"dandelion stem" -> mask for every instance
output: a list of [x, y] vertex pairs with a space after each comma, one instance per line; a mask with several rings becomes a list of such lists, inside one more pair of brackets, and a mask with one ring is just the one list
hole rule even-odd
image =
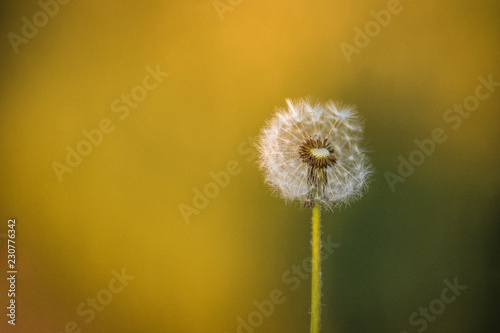
[[321, 238], [320, 203], [318, 199], [316, 199], [312, 212], [312, 278], [311, 301], [311, 333], [319, 333], [320, 325], [321, 299], [320, 301], [321, 293]]

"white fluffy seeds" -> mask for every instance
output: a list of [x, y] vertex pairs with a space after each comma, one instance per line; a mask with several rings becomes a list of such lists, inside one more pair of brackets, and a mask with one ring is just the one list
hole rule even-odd
[[[346, 204], [361, 196], [368, 182], [372, 169], [368, 158], [362, 145], [363, 127], [355, 107], [348, 105], [344, 105], [330, 101], [325, 104], [311, 103], [306, 99], [299, 100], [287, 100], [288, 108], [278, 110], [262, 131], [259, 140], [258, 147], [260, 154], [260, 166], [265, 174], [265, 181], [287, 201], [296, 201], [306, 204], [318, 199], [323, 206], [331, 209], [339, 205]], [[311, 165], [300, 158], [299, 149], [304, 146], [304, 142], [310, 139], [321, 143], [326, 139], [327, 146], [321, 145], [308, 149], [312, 161], [335, 157], [335, 163], [324, 164], [318, 169], [327, 176], [321, 178], [322, 182], [321, 186], [311, 180]]]

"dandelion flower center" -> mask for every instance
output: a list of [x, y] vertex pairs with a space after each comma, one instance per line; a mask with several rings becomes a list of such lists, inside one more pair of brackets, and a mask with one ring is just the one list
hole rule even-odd
[[311, 154], [314, 158], [319, 159], [324, 159], [329, 157], [330, 156], [330, 152], [327, 149], [323, 148], [311, 148], [310, 151]]
[[334, 155], [334, 151], [330, 146], [328, 139], [321, 140], [319, 139], [314, 140], [311, 138], [307, 138], [299, 147], [299, 156], [303, 162], [308, 166], [308, 179], [309, 183], [314, 184], [318, 187], [323, 186], [327, 183], [328, 179], [326, 171], [328, 167], [332, 166], [338, 161]]

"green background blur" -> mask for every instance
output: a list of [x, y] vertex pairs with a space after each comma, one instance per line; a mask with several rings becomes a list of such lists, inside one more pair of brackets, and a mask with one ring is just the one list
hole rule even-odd
[[[1, 4], [0, 175], [0, 234], [7, 232], [7, 219], [17, 219], [17, 326], [7, 325], [6, 240], [0, 237], [0, 332], [64, 332], [66, 323], [75, 321], [83, 332], [237, 332], [238, 317], [246, 319], [274, 289], [282, 290], [286, 299], [254, 332], [309, 332], [309, 278], [294, 292], [281, 276], [310, 255], [310, 212], [299, 207], [285, 204], [265, 187], [255, 163], [251, 142], [277, 106], [285, 106], [285, 99], [311, 95], [322, 100], [337, 99], [356, 105], [366, 120], [366, 133], [376, 174], [367, 194], [350, 208], [323, 215], [323, 235], [339, 245], [323, 264], [322, 332], [416, 332], [421, 326], [411, 326], [408, 317], [440, 296], [446, 279], [468, 286], [424, 331], [428, 332], [488, 332], [497, 327], [500, 235], [498, 222], [500, 86], [455, 132], [442, 118], [445, 111], [474, 93], [480, 75], [500, 82], [500, 1], [401, 1], [402, 11], [347, 63], [339, 44], [353, 42], [356, 28], [374, 20], [370, 12], [387, 9], [387, 1], [232, 1], [233, 5], [219, 16], [211, 0], [158, 1], [70, 1], [16, 53], [6, 34], [21, 34], [24, 16], [30, 20], [40, 8], [36, 1], [7, 1]], [[443, 128], [449, 138], [392, 192], [383, 175], [386, 171], [397, 173], [399, 155], [406, 157], [416, 149], [415, 140], [428, 139], [435, 128]], [[60, 183], [51, 163], [65, 163], [67, 145], [74, 148], [85, 138], [81, 131], [96, 129], [103, 118], [109, 118], [116, 128], [70, 173], [64, 173]], [[89, 324], [75, 311], [78, 305], [108, 287], [113, 270], [122, 271], [135, 277]], [[194, 193], [213, 181], [210, 174], [224, 170], [233, 159], [241, 171], [202, 209], [185, 220], [180, 212], [181, 204], [193, 206]], [[142, 83], [149, 66], [170, 73], [123, 121], [110, 105]]]

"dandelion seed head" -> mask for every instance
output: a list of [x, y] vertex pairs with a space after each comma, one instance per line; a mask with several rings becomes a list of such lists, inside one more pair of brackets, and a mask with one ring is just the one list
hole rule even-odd
[[338, 206], [348, 204], [362, 195], [367, 186], [372, 170], [371, 166], [363, 145], [363, 124], [354, 106], [332, 101], [322, 104], [304, 99], [286, 101], [287, 109], [279, 108], [263, 129], [259, 138], [258, 147], [260, 157], [259, 164], [265, 175], [265, 181], [277, 193], [288, 202], [296, 201], [309, 206], [317, 199], [324, 207], [332, 209]]

